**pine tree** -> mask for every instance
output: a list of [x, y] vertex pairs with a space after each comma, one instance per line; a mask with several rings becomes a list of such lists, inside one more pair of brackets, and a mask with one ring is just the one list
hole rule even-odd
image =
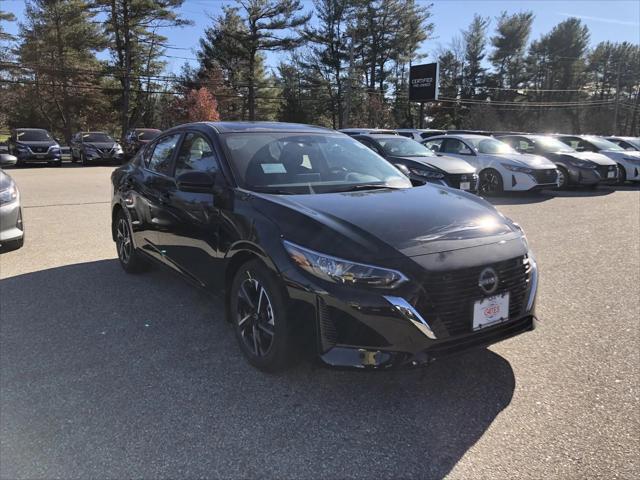
[[120, 127], [122, 137], [143, 115], [150, 96], [143, 91], [143, 83], [146, 76], [146, 92], [150, 91], [152, 86], [151, 76], [160, 73], [164, 65], [159, 59], [163, 52], [166, 38], [158, 33], [158, 29], [174, 26], [181, 26], [191, 23], [179, 16], [176, 10], [185, 0], [94, 0], [96, 6], [106, 17], [105, 27], [113, 60], [112, 74], [116, 77], [120, 85], [118, 108], [120, 112]]
[[45, 117], [50, 128], [60, 129], [68, 143], [74, 130], [78, 128], [82, 110], [92, 103], [91, 97], [94, 91], [99, 89], [99, 80], [95, 74], [99, 69], [99, 64], [95, 56], [96, 52], [104, 47], [104, 38], [93, 20], [95, 15], [85, 0], [33, 0], [26, 5], [26, 20], [21, 28], [21, 41], [18, 50], [21, 67], [26, 71], [33, 72], [35, 94], [41, 114]]

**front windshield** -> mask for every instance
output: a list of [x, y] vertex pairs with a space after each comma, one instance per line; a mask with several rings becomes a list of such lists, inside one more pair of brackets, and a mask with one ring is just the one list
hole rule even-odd
[[17, 141], [32, 141], [36, 142], [41, 141], [52, 141], [53, 139], [47, 131], [43, 130], [27, 130], [23, 131], [17, 131]]
[[395, 138], [378, 138], [377, 141], [382, 147], [384, 151], [387, 155], [401, 157], [430, 157], [435, 155], [432, 151], [416, 141], [403, 137], [399, 137]]
[[252, 190], [270, 193], [287, 194], [326, 193], [352, 190], [369, 187], [408, 188], [412, 186], [410, 180], [389, 163], [374, 153], [367, 147], [349, 137], [335, 134], [303, 134], [280, 132], [247, 132], [225, 134], [221, 135], [222, 143], [227, 151], [234, 174], [240, 186]]
[[87, 133], [82, 135], [83, 142], [88, 142], [109, 143], [114, 143], [114, 139], [107, 134], [99, 132], [94, 133]]
[[575, 150], [568, 145], [554, 138], [543, 136], [536, 136], [535, 139], [544, 151], [553, 153], [558, 152], [574, 152]]
[[596, 146], [600, 150], [606, 150], [623, 151], [624, 149], [618, 145], [614, 143], [604, 139], [597, 137], [585, 137], [586, 140]]
[[510, 154], [517, 153], [517, 151], [507, 144], [498, 140], [491, 138], [469, 138], [471, 142], [480, 154]]

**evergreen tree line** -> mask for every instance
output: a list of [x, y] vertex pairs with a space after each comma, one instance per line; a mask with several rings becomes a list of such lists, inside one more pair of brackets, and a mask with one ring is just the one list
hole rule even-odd
[[[592, 47], [588, 29], [578, 18], [568, 18], [537, 39], [530, 38], [534, 15], [530, 12], [504, 13], [494, 20], [479, 15], [444, 47], [433, 44], [434, 25], [431, 6], [414, 0], [314, 0], [312, 7], [297, 0], [238, 0], [227, 6], [213, 3], [219, 10], [200, 39], [196, 57], [177, 76], [166, 72], [167, 57], [194, 54], [174, 50], [162, 32], [191, 23], [179, 13], [184, 0], [29, 0], [17, 37], [8, 36], [3, 23], [17, 20], [10, 12], [0, 12], [0, 127], [37, 126], [49, 129], [68, 139], [78, 129], [100, 129], [122, 134], [134, 126], [166, 127], [189, 120], [274, 120], [318, 124], [338, 129], [353, 126], [457, 128], [497, 130], [582, 132], [638, 135], [640, 128], [640, 48], [637, 44], [602, 42]], [[440, 100], [425, 106], [422, 120], [419, 106], [408, 99], [409, 66], [436, 60], [440, 63]], [[276, 68], [266, 68], [266, 57], [275, 52], [280, 60]], [[98, 52], [109, 52], [108, 60], [97, 59]], [[432, 51], [428, 57], [419, 52]]]

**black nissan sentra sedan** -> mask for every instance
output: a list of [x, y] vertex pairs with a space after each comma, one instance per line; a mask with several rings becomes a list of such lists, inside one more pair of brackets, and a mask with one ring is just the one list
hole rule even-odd
[[220, 123], [192, 123], [166, 130], [125, 165], [113, 171], [112, 232], [121, 266], [129, 273], [142, 271], [152, 259], [170, 267], [194, 284], [224, 295], [227, 317], [233, 325], [240, 348], [254, 367], [273, 372], [290, 364], [301, 347], [312, 344], [322, 362], [333, 366], [371, 368], [424, 364], [445, 355], [476, 346], [484, 346], [533, 329], [537, 268], [522, 230], [483, 199], [457, 189], [431, 184], [415, 187], [399, 170], [356, 140], [335, 131], [303, 125], [275, 123]]

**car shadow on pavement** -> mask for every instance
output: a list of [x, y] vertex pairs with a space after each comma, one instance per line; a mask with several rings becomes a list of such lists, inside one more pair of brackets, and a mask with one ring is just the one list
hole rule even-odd
[[615, 187], [611, 186], [601, 186], [595, 189], [583, 188], [576, 188], [572, 187], [561, 190], [546, 190], [539, 192], [512, 192], [506, 193], [502, 196], [498, 197], [483, 197], [495, 206], [506, 205], [519, 205], [539, 203], [559, 197], [596, 197], [605, 196], [613, 193]]
[[484, 348], [434, 364], [426, 369], [373, 372], [329, 370], [307, 361], [278, 375], [268, 375], [251, 368], [240, 353], [230, 326], [224, 322], [219, 303], [160, 268], [139, 276], [125, 275], [116, 260], [105, 260], [44, 270], [0, 280], [0, 444], [2, 451], [1, 478], [168, 478], [201, 477], [244, 478], [443, 478], [481, 437], [512, 398], [516, 382], [509, 361]]

